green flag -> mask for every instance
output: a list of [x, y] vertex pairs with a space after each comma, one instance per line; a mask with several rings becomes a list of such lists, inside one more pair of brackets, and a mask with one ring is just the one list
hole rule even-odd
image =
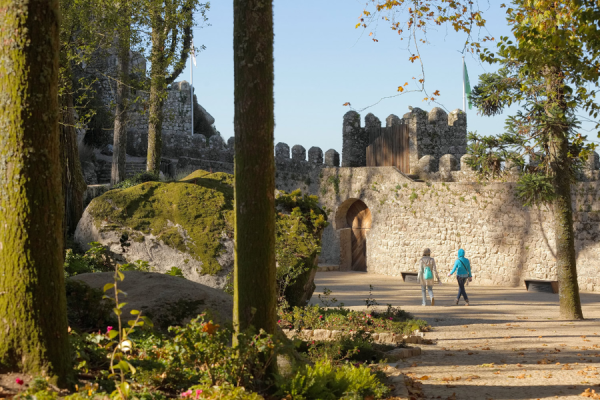
[[469, 78], [467, 69], [466, 64], [463, 56], [463, 83], [464, 95], [465, 95], [468, 102], [468, 108], [472, 110], [472, 104], [470, 96], [471, 92]]

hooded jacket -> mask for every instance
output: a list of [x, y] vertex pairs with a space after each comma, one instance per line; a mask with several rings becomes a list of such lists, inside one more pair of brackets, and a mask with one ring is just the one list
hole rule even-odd
[[458, 277], [472, 277], [470, 263], [468, 259], [464, 257], [465, 253], [464, 249], [459, 249], [458, 254], [458, 258], [455, 262], [454, 266], [450, 274], [451, 276], [455, 271]]

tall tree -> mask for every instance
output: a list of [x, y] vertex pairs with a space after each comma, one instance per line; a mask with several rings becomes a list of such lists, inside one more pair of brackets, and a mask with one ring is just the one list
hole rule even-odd
[[111, 173], [111, 185], [115, 185], [122, 181], [126, 178], [126, 156], [127, 128], [127, 113], [129, 93], [129, 89], [131, 34], [131, 3], [128, 1], [122, 1], [119, 6], [121, 16], [117, 20], [117, 49], [118, 73], [113, 140], [113, 153]]
[[234, 325], [237, 332], [252, 326], [258, 329], [264, 329], [267, 333], [274, 334], [276, 329], [276, 301], [274, 171], [274, 122], [273, 21], [272, 0], [234, 0], [234, 83], [235, 175], [235, 238], [234, 299]]
[[[150, 60], [151, 64], [150, 81], [149, 116], [147, 164], [147, 171], [151, 171], [158, 175], [160, 171], [162, 144], [163, 105], [167, 94], [167, 86], [174, 82], [184, 69], [189, 55], [194, 23], [194, 12], [199, 12], [202, 19], [206, 21], [206, 12], [209, 8], [209, 3], [202, 4], [197, 0], [148, 0], [148, 13], [147, 22], [151, 29], [150, 41], [151, 45]], [[193, 99], [190, 100], [193, 108]]]
[[[596, 118], [600, 107], [595, 101], [600, 68], [600, 9], [596, 1], [513, 0], [513, 8], [507, 8], [507, 19], [516, 41], [503, 37], [499, 40], [497, 55], [487, 50], [482, 53], [482, 59], [491, 63], [498, 63], [501, 67], [497, 73], [481, 75], [480, 83], [472, 93], [472, 99], [484, 115], [494, 115], [513, 103], [521, 104], [523, 109], [507, 119], [507, 132], [499, 137], [482, 137], [471, 135], [473, 156], [472, 165], [481, 169], [489, 167], [493, 160], [507, 161], [523, 170], [517, 186], [518, 194], [527, 204], [538, 203], [550, 204], [554, 215], [555, 253], [559, 285], [560, 315], [568, 319], [583, 319], [578, 287], [571, 193], [571, 186], [578, 168], [594, 147], [585, 143], [585, 137], [577, 133], [579, 122], [576, 116], [579, 110], [587, 111], [591, 117]], [[536, 164], [532, 167], [525, 167], [526, 156]]]
[[61, 178], [60, 137], [58, 123], [59, 23], [60, 13], [58, 0], [0, 0], [0, 92], [0, 204], [0, 263], [2, 270], [0, 277], [0, 363], [2, 371], [20, 371], [52, 377], [59, 385], [66, 385], [71, 369], [71, 360], [67, 332], [66, 305], [63, 270], [63, 247], [62, 220], [64, 211]]

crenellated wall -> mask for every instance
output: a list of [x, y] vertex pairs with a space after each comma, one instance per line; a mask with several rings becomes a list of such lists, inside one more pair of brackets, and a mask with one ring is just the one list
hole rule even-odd
[[[466, 114], [459, 110], [455, 110], [448, 114], [440, 108], [434, 108], [428, 113], [418, 108], [411, 108], [411, 111], [400, 118], [392, 114], [386, 118], [386, 127], [397, 125], [404, 125], [408, 126], [409, 142], [409, 154], [410, 174], [418, 175], [423, 172], [427, 173], [436, 172], [440, 169], [442, 157], [449, 155], [453, 156], [457, 161], [466, 153], [467, 143], [467, 127]], [[365, 116], [365, 127], [361, 126], [360, 115], [353, 110], [344, 115], [343, 122], [343, 138], [342, 167], [361, 167], [366, 166], [366, 149], [378, 136], [382, 126], [381, 122], [377, 117], [370, 113]], [[450, 161], [446, 160], [444, 166]], [[425, 161], [422, 157], [428, 157]]]

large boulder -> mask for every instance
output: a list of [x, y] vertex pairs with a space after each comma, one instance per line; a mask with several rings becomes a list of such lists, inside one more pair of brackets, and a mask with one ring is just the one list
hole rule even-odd
[[[128, 320], [135, 318], [130, 314], [130, 310], [140, 310], [144, 316], [148, 316], [159, 330], [166, 330], [169, 326], [186, 324], [200, 313], [207, 312], [216, 323], [224, 324], [232, 321], [233, 302], [231, 296], [222, 291], [183, 278], [157, 273], [134, 271], [124, 271], [125, 278], [122, 282], [118, 282], [118, 288], [128, 294], [118, 301], [127, 303], [123, 310], [123, 319]], [[114, 273], [110, 272], [90, 273], [73, 276], [69, 279], [83, 282], [93, 288], [102, 290], [105, 284], [114, 282]], [[106, 293], [112, 297], [114, 290], [110, 290]]]
[[187, 279], [215, 288], [225, 288], [227, 276], [233, 269], [233, 205], [232, 175], [197, 171], [178, 182], [146, 182], [130, 188], [112, 190], [94, 199], [86, 209], [76, 229], [75, 241], [86, 250], [91, 242], [98, 242], [107, 247], [111, 256], [118, 262], [132, 263], [138, 260], [148, 261], [152, 271], [164, 273], [174, 267], [179, 268]]
[[[109, 256], [121, 263], [133, 263], [139, 260], [146, 261], [151, 271], [165, 273], [175, 266], [181, 270], [185, 278], [210, 287], [223, 289], [229, 284], [234, 260], [233, 225], [233, 176], [225, 173], [214, 173], [198, 170], [177, 182], [148, 182], [129, 188], [111, 190], [94, 199], [86, 209], [75, 231], [75, 241], [86, 250], [90, 242], [98, 242], [109, 249]], [[290, 194], [278, 191], [276, 202], [276, 254], [279, 295], [284, 296], [290, 305], [305, 305], [314, 291], [314, 275], [316, 271], [316, 260], [321, 247], [321, 235], [326, 222], [326, 215], [320, 208], [316, 197], [304, 195], [297, 191]]]

